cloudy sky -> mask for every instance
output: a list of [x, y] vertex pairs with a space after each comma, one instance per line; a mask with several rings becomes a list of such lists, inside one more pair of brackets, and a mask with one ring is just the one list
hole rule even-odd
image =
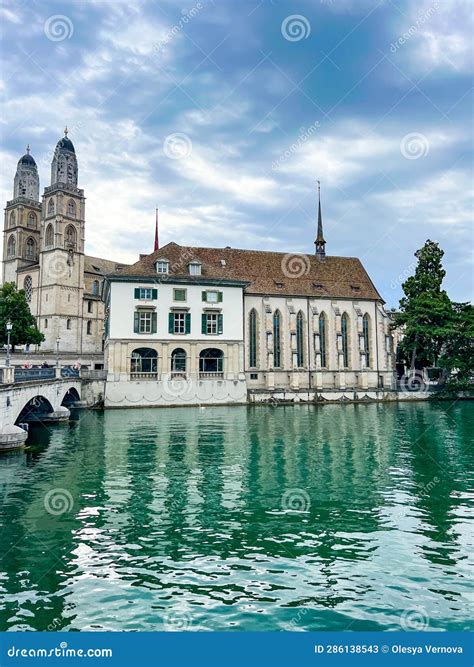
[[47, 0], [4, 0], [2, 7], [2, 115], [1, 188], [3, 201], [11, 198], [16, 163], [29, 143], [40, 170], [41, 189], [49, 184], [52, 151], [67, 124], [78, 155], [80, 184], [87, 196], [86, 251], [90, 254], [132, 263], [140, 252], [152, 252], [155, 206], [160, 208], [160, 241], [313, 253], [316, 217], [316, 180], [321, 179], [324, 225], [328, 254], [360, 257], [389, 306], [397, 305], [403, 280], [413, 269], [413, 252], [431, 237], [445, 249], [446, 287], [452, 299], [471, 299], [472, 275], [472, 8], [471, 0], [408, 1], [402, 0], [170, 0], [82, 0], [55, 2]]

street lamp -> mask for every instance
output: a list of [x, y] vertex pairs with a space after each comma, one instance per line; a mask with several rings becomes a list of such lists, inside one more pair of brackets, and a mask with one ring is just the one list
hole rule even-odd
[[61, 337], [57, 336], [56, 341], [56, 367], [59, 368], [59, 348], [60, 338]]
[[10, 367], [10, 338], [13, 325], [9, 319], [6, 324], [7, 336], [7, 348], [6, 363], [6, 367]]

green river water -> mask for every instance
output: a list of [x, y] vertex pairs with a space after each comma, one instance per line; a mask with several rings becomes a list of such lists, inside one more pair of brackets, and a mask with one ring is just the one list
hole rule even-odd
[[473, 459], [474, 405], [464, 402], [267, 407], [234, 407], [81, 411], [70, 424], [31, 428], [27, 451], [0, 456], [0, 629], [19, 630], [394, 630], [467, 630], [470, 626], [469, 599], [473, 537], [470, 503], [473, 493]]

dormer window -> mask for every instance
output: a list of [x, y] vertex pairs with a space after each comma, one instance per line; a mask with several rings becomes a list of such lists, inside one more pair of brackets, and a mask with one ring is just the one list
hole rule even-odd
[[201, 275], [202, 271], [201, 272], [202, 266], [200, 262], [192, 262], [188, 264], [189, 270], [189, 274], [192, 275], [197, 276]]
[[169, 264], [168, 260], [164, 259], [161, 259], [156, 261], [155, 265], [156, 269], [157, 274], [168, 274], [169, 272]]

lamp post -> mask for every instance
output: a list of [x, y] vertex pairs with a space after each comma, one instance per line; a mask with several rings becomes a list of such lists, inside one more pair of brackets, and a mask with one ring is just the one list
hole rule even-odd
[[13, 325], [9, 319], [6, 324], [7, 336], [7, 348], [6, 363], [6, 367], [10, 367], [10, 338]]
[[59, 348], [60, 338], [61, 337], [57, 336], [56, 341], [56, 368], [59, 368]]

